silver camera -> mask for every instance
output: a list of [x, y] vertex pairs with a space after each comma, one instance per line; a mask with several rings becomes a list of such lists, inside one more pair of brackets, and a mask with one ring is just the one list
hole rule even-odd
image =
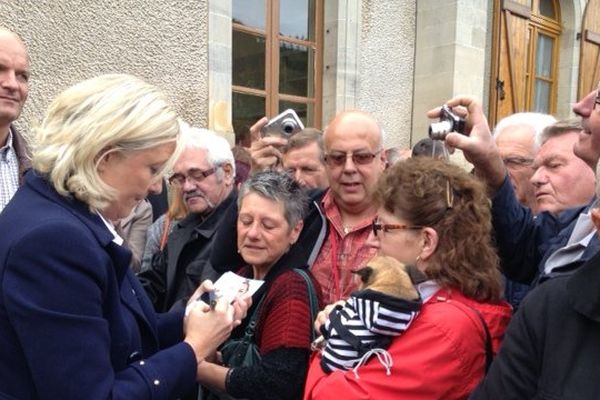
[[455, 114], [450, 107], [444, 104], [441, 108], [440, 118], [439, 122], [430, 124], [429, 131], [429, 137], [433, 140], [445, 140], [447, 134], [451, 132], [457, 132], [464, 135], [465, 133], [465, 120], [461, 117]]
[[290, 109], [287, 109], [269, 121], [261, 130], [261, 136], [279, 136], [287, 138], [304, 129], [304, 125], [294, 110]]

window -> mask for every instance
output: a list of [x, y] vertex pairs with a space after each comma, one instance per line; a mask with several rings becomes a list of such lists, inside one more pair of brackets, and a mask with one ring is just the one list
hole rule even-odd
[[320, 126], [321, 109], [322, 21], [322, 0], [232, 0], [232, 65], [232, 104], [233, 124], [236, 136], [242, 135], [250, 126], [264, 115], [272, 117], [289, 108], [294, 109], [306, 126]]
[[516, 112], [531, 111], [547, 113], [554, 113], [556, 106], [557, 76], [559, 37], [561, 32], [559, 7], [557, 0], [505, 0], [501, 2], [496, 2], [495, 36], [494, 69], [492, 97], [490, 101], [491, 123], [496, 123], [499, 119]]

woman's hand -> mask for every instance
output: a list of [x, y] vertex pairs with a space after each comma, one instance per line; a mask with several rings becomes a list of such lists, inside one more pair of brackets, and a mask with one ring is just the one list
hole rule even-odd
[[236, 323], [239, 324], [239, 317], [247, 312], [246, 302], [242, 301], [236, 306], [230, 305], [228, 301], [223, 298], [217, 299], [214, 308], [200, 300], [200, 296], [206, 291], [214, 289], [212, 282], [204, 281], [188, 302], [188, 309], [189, 313], [184, 320], [184, 328], [185, 336], [184, 341], [190, 345], [194, 351], [198, 363], [213, 353], [220, 344], [227, 339]]
[[329, 315], [334, 308], [339, 305], [343, 306], [345, 304], [345, 300], [339, 300], [338, 302], [328, 305], [321, 311], [318, 314], [314, 322], [314, 327], [315, 331], [319, 334], [321, 334], [320, 329], [322, 325], [324, 325], [327, 321], [329, 317]]

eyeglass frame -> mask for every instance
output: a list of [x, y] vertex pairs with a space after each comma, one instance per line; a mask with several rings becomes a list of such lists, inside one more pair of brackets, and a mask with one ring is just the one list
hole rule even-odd
[[520, 168], [521, 167], [530, 167], [533, 165], [534, 159], [526, 157], [522, 157], [514, 156], [512, 157], [506, 157], [502, 159], [504, 164], [508, 167], [509, 166]]
[[[182, 187], [188, 179], [195, 183], [199, 183], [203, 181], [208, 177], [212, 175], [217, 171], [217, 167], [211, 167], [211, 168], [204, 170], [192, 168], [187, 171], [187, 175], [181, 174], [175, 174], [171, 175], [168, 179], [169, 184], [175, 187]], [[197, 174], [197, 176], [192, 176], [192, 174]]]
[[389, 232], [391, 230], [414, 230], [426, 228], [424, 226], [420, 226], [416, 225], [413, 226], [404, 224], [385, 224], [378, 221], [378, 218], [374, 218], [371, 224], [371, 228], [373, 233], [375, 237], [378, 237], [378, 231], [381, 231], [385, 233]]
[[[368, 151], [348, 152], [339, 152], [339, 156], [344, 155], [344, 159], [339, 161], [340, 162], [335, 161], [331, 158], [331, 154], [324, 154], [324, 163], [332, 167], [339, 167], [345, 165], [346, 161], [350, 157], [355, 165], [367, 165], [371, 164], [374, 160], [384, 149], [383, 148], [373, 153]], [[365, 161], [357, 161], [359, 160], [355, 157], [366, 156], [368, 155], [370, 157]]]

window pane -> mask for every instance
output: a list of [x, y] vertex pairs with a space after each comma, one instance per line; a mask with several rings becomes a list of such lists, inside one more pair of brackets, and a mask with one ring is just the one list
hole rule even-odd
[[314, 30], [315, 0], [280, 0], [280, 34], [304, 40], [314, 41]]
[[555, 19], [556, 19], [554, 4], [552, 0], [539, 0], [539, 14], [548, 18]]
[[234, 85], [244, 86], [250, 88], [265, 89], [265, 38], [256, 36], [233, 30], [233, 36], [232, 51], [233, 55], [232, 62], [233, 69], [232, 76], [232, 81]]
[[553, 38], [542, 34], [538, 34], [537, 42], [536, 59], [536, 76], [549, 78], [551, 77], [552, 63], [553, 42]]
[[232, 0], [232, 22], [259, 29], [265, 31], [265, 20], [266, 16], [265, 5], [265, 0]]
[[261, 97], [232, 92], [232, 123], [236, 137], [242, 135], [249, 130], [252, 125], [265, 115], [265, 99]]
[[314, 104], [299, 103], [288, 101], [279, 101], [279, 111], [280, 113], [289, 108], [293, 109], [297, 114], [302, 121], [305, 127], [315, 127], [314, 118]]
[[289, 43], [281, 41], [280, 44], [280, 63], [279, 92], [281, 93], [307, 97], [312, 97], [314, 92], [313, 88], [314, 82], [314, 51], [304, 46]]
[[535, 83], [534, 94], [534, 98], [533, 111], [543, 113], [550, 113], [550, 101], [551, 85], [549, 82], [537, 79], [536, 79]]

